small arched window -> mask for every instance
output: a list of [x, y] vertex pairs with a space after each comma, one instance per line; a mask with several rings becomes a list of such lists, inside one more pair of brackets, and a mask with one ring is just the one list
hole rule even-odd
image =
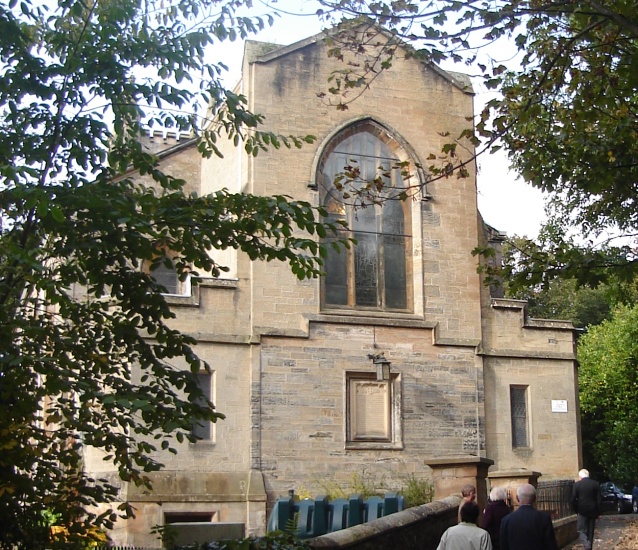
[[[364, 308], [405, 311], [411, 309], [411, 286], [409, 282], [411, 270], [410, 202], [403, 199], [406, 187], [399, 166], [398, 145], [383, 128], [370, 121], [351, 126], [339, 134], [328, 144], [319, 162], [317, 178], [321, 190], [322, 202], [332, 221], [342, 220], [347, 222], [350, 231], [340, 233], [339, 238], [352, 237], [358, 242], [354, 247], [338, 252], [329, 246], [325, 266], [326, 275], [323, 280], [323, 305], [327, 308]], [[360, 189], [375, 178], [384, 184], [377, 204], [358, 198], [355, 189]], [[342, 186], [345, 171], [353, 180]]]
[[180, 283], [176, 269], [162, 264], [160, 264], [157, 268], [152, 271], [151, 275], [154, 281], [166, 289], [166, 294], [174, 294], [172, 295], [180, 294]]
[[156, 265], [149, 264], [148, 271], [155, 283], [162, 288], [162, 293], [166, 295], [177, 296], [185, 296], [190, 295], [191, 291], [190, 277], [188, 275], [184, 281], [180, 281], [177, 269], [172, 265], [167, 265], [163, 262]]

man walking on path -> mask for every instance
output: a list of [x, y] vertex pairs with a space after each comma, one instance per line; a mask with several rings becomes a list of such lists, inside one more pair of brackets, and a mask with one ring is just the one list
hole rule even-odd
[[536, 490], [531, 484], [522, 484], [517, 491], [517, 498], [520, 505], [517, 511], [504, 517], [501, 524], [500, 535], [500, 550], [558, 550], [556, 539], [551, 517], [548, 513], [536, 510], [533, 505], [536, 499]]
[[596, 520], [600, 515], [600, 488], [598, 482], [590, 478], [588, 470], [583, 469], [579, 471], [579, 481], [574, 484], [571, 503], [574, 510], [577, 514], [577, 529], [580, 542], [584, 545], [584, 550], [592, 550], [594, 537], [595, 524]]

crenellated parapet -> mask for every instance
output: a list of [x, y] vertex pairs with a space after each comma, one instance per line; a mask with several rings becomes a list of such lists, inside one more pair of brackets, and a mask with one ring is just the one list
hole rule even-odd
[[182, 130], [174, 128], [168, 128], [162, 127], [160, 128], [145, 128], [141, 134], [140, 141], [147, 150], [154, 154], [158, 154], [170, 151], [185, 145], [190, 144], [196, 136], [194, 130]]

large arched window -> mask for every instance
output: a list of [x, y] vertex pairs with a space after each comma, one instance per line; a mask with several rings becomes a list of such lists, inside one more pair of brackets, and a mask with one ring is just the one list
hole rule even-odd
[[[351, 126], [336, 136], [325, 149], [318, 166], [317, 180], [321, 189], [322, 203], [333, 221], [342, 220], [347, 221], [350, 232], [338, 236], [356, 238], [357, 244], [348, 250], [336, 251], [330, 246], [325, 266], [326, 275], [323, 280], [323, 306], [327, 308], [355, 308], [406, 311], [412, 308], [410, 277], [411, 263], [410, 211], [408, 201], [404, 200], [405, 183], [397, 163], [401, 160], [396, 152], [398, 145], [382, 127], [369, 120]], [[383, 184], [378, 203], [374, 204], [368, 199], [361, 200], [353, 188], [360, 189], [375, 178]], [[353, 180], [342, 178], [346, 171]]]

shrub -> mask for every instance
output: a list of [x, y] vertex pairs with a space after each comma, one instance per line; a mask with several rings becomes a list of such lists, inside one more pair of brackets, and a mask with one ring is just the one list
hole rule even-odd
[[412, 507], [427, 503], [432, 502], [434, 495], [434, 486], [429, 480], [416, 477], [414, 472], [405, 478], [404, 485], [399, 493], [406, 499], [406, 507]]
[[321, 480], [317, 482], [323, 490], [325, 495], [331, 500], [339, 498], [347, 498], [351, 495], [359, 495], [366, 499], [372, 496], [383, 496], [384, 491], [388, 490], [385, 478], [378, 480], [373, 479], [364, 469], [362, 473], [354, 473], [351, 478], [349, 483], [344, 486], [335, 481], [331, 481]]

